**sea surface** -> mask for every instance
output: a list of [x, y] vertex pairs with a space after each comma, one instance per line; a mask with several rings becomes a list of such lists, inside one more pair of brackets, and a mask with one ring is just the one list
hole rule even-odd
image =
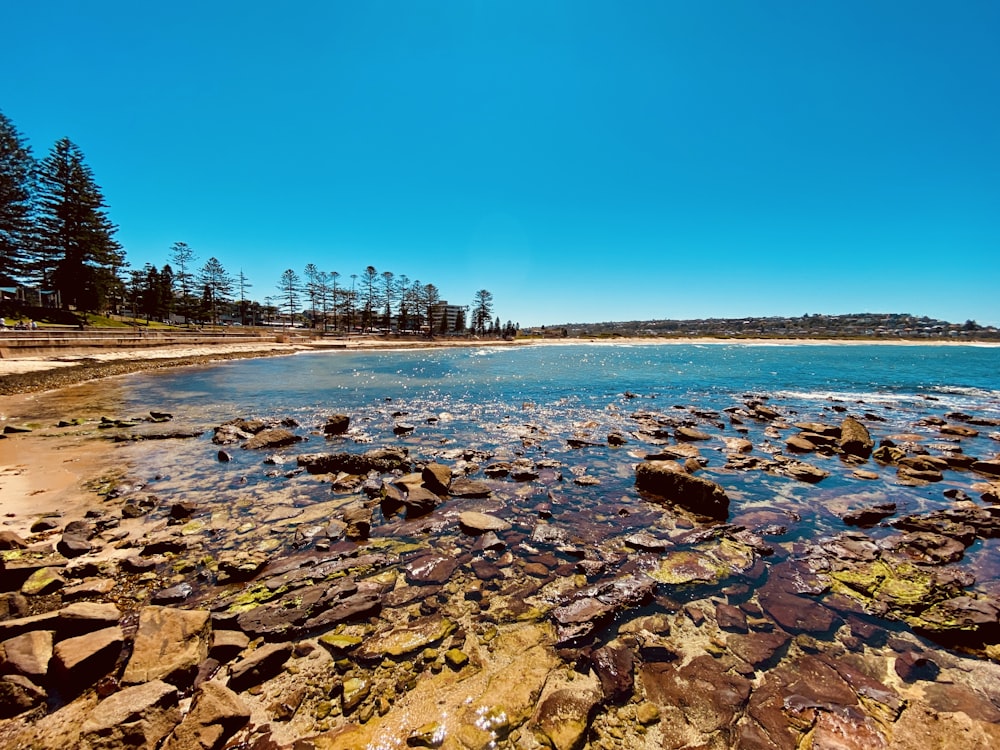
[[[156, 442], [134, 452], [137, 474], [157, 477], [156, 492], [215, 493], [215, 498], [290, 491], [255, 452], [231, 450], [233, 461], [223, 467], [215, 461], [211, 427], [237, 417], [294, 418], [307, 441], [283, 450], [292, 468], [297, 453], [328, 451], [360, 452], [384, 445], [405, 446], [415, 461], [438, 460], [472, 472], [492, 461], [531, 460], [551, 468], [539, 482], [497, 489], [500, 515], [533, 517], [537, 503], [553, 503], [597, 544], [653, 523], [649, 504], [634, 488], [634, 464], [673, 440], [652, 440], [639, 422], [644, 418], [688, 424], [713, 436], [699, 445], [705, 476], [723, 485], [732, 501], [729, 521], [757, 529], [778, 524], [788, 531], [776, 539], [779, 547], [844, 530], [839, 517], [848, 510], [880, 502], [896, 502], [900, 513], [923, 512], [952, 503], [941, 494], [950, 486], [967, 490], [976, 477], [949, 471], [944, 482], [916, 486], [898, 483], [894, 470], [869, 461], [864, 468], [879, 472], [878, 480], [859, 480], [839, 457], [812, 455], [804, 458], [831, 474], [816, 485], [772, 474], [728, 469], [725, 437], [747, 437], [758, 455], [781, 453], [794, 428], [768, 433], [765, 423], [744, 419], [732, 424], [728, 414], [749, 401], [765, 401], [788, 424], [812, 420], [836, 425], [848, 414], [867, 424], [876, 441], [903, 435], [938, 449], [955, 445], [921, 420], [958, 413], [1000, 419], [1000, 348], [968, 346], [840, 345], [649, 345], [587, 344], [299, 354], [294, 356], [223, 362], [218, 365], [128, 376], [120, 381], [123, 412], [169, 411], [177, 424], [207, 430], [198, 441]], [[962, 451], [986, 458], [1000, 451], [995, 426], [961, 442]], [[309, 476], [293, 478], [297, 503], [329, 498], [329, 487]], [[320, 429], [328, 414], [351, 415], [350, 435], [331, 441]], [[990, 558], [983, 585], [992, 586], [1000, 564]], [[614, 431], [627, 439], [625, 446], [609, 447], [606, 436]], [[393, 431], [401, 422], [413, 431], [400, 435]], [[570, 438], [586, 441], [583, 449], [570, 446]], [[971, 549], [967, 564], [980, 564]]]

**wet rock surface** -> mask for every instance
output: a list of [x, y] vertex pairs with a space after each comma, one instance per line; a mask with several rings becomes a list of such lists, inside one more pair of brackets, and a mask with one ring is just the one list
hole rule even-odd
[[[164, 455], [142, 454], [140, 466], [100, 484], [89, 518], [33, 519], [31, 533], [0, 538], [0, 743], [4, 746], [299, 749], [384, 747], [509, 748], [853, 748], [988, 747], [1000, 741], [1000, 604], [995, 442], [968, 420], [920, 412], [901, 425], [897, 415], [833, 403], [805, 413], [755, 393], [715, 409], [676, 406], [659, 412], [621, 396], [604, 419], [579, 420], [564, 432], [535, 412], [489, 426], [491, 438], [456, 442], [447, 430], [451, 415], [425, 417], [418, 405], [302, 419], [241, 416], [222, 425], [193, 427], [177, 462], [160, 470]], [[135, 432], [136, 420], [121, 418], [99, 427], [105, 440]], [[125, 450], [150, 451], [141, 441], [127, 440]]]

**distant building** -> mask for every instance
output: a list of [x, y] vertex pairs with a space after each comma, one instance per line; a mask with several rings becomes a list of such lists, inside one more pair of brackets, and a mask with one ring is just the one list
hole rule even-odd
[[[460, 316], [464, 314], [465, 307], [461, 306], [448, 304], [446, 300], [432, 305], [428, 309], [430, 319], [429, 323], [432, 332], [450, 332], [456, 330], [457, 323]], [[442, 325], [442, 320], [444, 320], [444, 328]]]

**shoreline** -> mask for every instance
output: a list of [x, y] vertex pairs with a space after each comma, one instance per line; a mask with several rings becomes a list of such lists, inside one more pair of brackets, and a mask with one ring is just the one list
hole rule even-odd
[[454, 339], [416, 340], [362, 339], [256, 344], [207, 344], [195, 347], [151, 347], [144, 349], [127, 349], [109, 348], [107, 352], [79, 354], [68, 353], [0, 359], [0, 397], [51, 390], [89, 381], [150, 370], [206, 364], [227, 360], [289, 355], [304, 352], [326, 351], [332, 353], [366, 351], [397, 351], [421, 349], [484, 347], [561, 346], [670, 346], [682, 345], [705, 346], [845, 346], [1000, 347], [1000, 342], [976, 342], [917, 339], [882, 340], [878, 339], [788, 339], [783, 338], [729, 339], [702, 337], [680, 338], [647, 338], [624, 337], [603, 339], [587, 338], [499, 340]]
[[[468, 347], [480, 350], [522, 345], [609, 346], [732, 344], [725, 340], [574, 340], [513, 341], [367, 341], [351, 347], [283, 343], [228, 352], [222, 344], [196, 354], [195, 348], [105, 352], [73, 362], [57, 357], [40, 377], [84, 376], [73, 389], [54, 382], [48, 392], [0, 397], [0, 425], [16, 407], [29, 430], [0, 441], [0, 531], [12, 532], [42, 551], [90, 517], [115, 520], [80, 561], [66, 565], [63, 589], [52, 595], [28, 597], [40, 616], [68, 605], [80, 585], [91, 586], [87, 606], [118, 606], [120, 622], [140, 622], [144, 612], [230, 611], [233, 581], [220, 581], [210, 565], [264, 548], [266, 564], [248, 583], [236, 581], [245, 609], [212, 633], [260, 641], [220, 660], [217, 682], [226, 680], [251, 719], [237, 741], [248, 746], [263, 737], [284, 748], [300, 741], [337, 748], [410, 744], [430, 721], [457, 746], [471, 706], [492, 705], [500, 696], [521, 696], [516, 722], [526, 736], [534, 725], [526, 716], [556, 712], [554, 696], [587, 701], [604, 693], [595, 664], [587, 673], [571, 672], [572, 659], [591, 659], [587, 646], [560, 645], [560, 627], [574, 626], [571, 602], [589, 602], [588, 592], [613, 580], [630, 581], [655, 555], [660, 584], [684, 586], [699, 578], [701, 562], [731, 566], [706, 591], [674, 607], [665, 597], [650, 616], [624, 598], [614, 603], [621, 636], [603, 646], [607, 653], [635, 654], [635, 671], [622, 704], [609, 701], [579, 720], [593, 738], [622, 731], [622, 741], [593, 747], [666, 747], [674, 726], [711, 738], [686, 720], [673, 695], [688, 684], [708, 685], [706, 695], [682, 704], [694, 712], [723, 711], [733, 727], [742, 709], [719, 707], [712, 691], [728, 697], [734, 684], [759, 706], [771, 695], [795, 699], [776, 708], [775, 736], [792, 722], [782, 707], [825, 698], [826, 683], [834, 684], [855, 717], [844, 732], [867, 739], [883, 705], [902, 706], [885, 728], [886, 746], [904, 750], [965, 732], [971, 738], [962, 748], [995, 746], [1000, 724], [991, 688], [1000, 674], [997, 656], [966, 656], [902, 630], [883, 644], [896, 625], [871, 625], [860, 604], [841, 599], [838, 609], [785, 585], [808, 579], [810, 559], [798, 550], [815, 538], [799, 527], [792, 542], [776, 529], [765, 532], [780, 549], [759, 556], [744, 538], [691, 542], [700, 524], [652, 500], [575, 482], [577, 466], [610, 483], [631, 482], [635, 462], [661, 446], [638, 435], [642, 423], [628, 424], [629, 448], [605, 454], [596, 440], [581, 452], [523, 440], [516, 428], [481, 444], [460, 439], [454, 445], [482, 448], [491, 460], [525, 455], [536, 479], [489, 478], [477, 467], [472, 478], [492, 483], [486, 499], [451, 494], [426, 522], [388, 515], [360, 539], [337, 537], [351, 512], [365, 503], [361, 489], [329, 490], [333, 474], [302, 474], [262, 464], [264, 453], [234, 451], [234, 463], [216, 458], [225, 445], [115, 441], [103, 418], [143, 421], [116, 408], [129, 382], [103, 378], [144, 370], [313, 351], [345, 352]], [[847, 487], [815, 490], [808, 479], [776, 497], [737, 474], [759, 470], [738, 461], [768, 461], [768, 430], [792, 433], [777, 411], [746, 419], [745, 439], [755, 458], [730, 445], [733, 432], [703, 420], [699, 424], [717, 443], [704, 443], [707, 473], [743, 495], [733, 524], [799, 523], [815, 499], [837, 517], [890, 491], [911, 500], [899, 513], [923, 509], [892, 466], [816, 454], [808, 460], [842, 479], [864, 465], [868, 470]], [[91, 692], [71, 702], [0, 721], [0, 746], [77, 747], [84, 725], [101, 704]], [[380, 612], [284, 637], [265, 617], [292, 618], [313, 587], [305, 582], [321, 565], [348, 566], [338, 584], [361, 591], [326, 611], [337, 613], [377, 595]], [[465, 460], [441, 452], [438, 438], [453, 435], [446, 419], [411, 446], [418, 462], [433, 460], [462, 478]], [[250, 690], [234, 679], [248, 659], [281, 649], [289, 651], [288, 666]], [[468, 512], [509, 522], [502, 549], [478, 549], [475, 535], [455, 527]], [[404, 637], [436, 640], [408, 661], [355, 657], [353, 649], [373, 649]], [[358, 408], [357, 423], [384, 445], [407, 444], [378, 415], [406, 404]], [[523, 546], [528, 529], [572, 530], [573, 560], [555, 546], [561, 537], [539, 536], [540, 551]], [[348, 679], [373, 686], [356, 707], [335, 694]], [[927, 402], [910, 419], [918, 441], [939, 439], [917, 419], [944, 410]], [[416, 533], [426, 546], [379, 561], [389, 546]], [[336, 449], [338, 442], [307, 424], [293, 428], [323, 448]], [[559, 422], [555, 430], [536, 414], [553, 440], [578, 437], [577, 423]], [[163, 604], [152, 598], [191, 583], [197, 595]], [[377, 709], [378, 696], [412, 678], [383, 715]], [[945, 485], [971, 490], [973, 477], [951, 467]], [[737, 549], [763, 569], [744, 582]], [[169, 431], [210, 421], [179, 412]], [[171, 475], [190, 459], [205, 473], [187, 479]], [[963, 437], [971, 455], [985, 455], [984, 438]], [[827, 682], [802, 696], [802, 678], [816, 674]], [[576, 559], [617, 562], [587, 574]], [[173, 519], [177, 500], [196, 508], [191, 518]], [[280, 593], [284, 575], [299, 575], [303, 586]], [[601, 644], [605, 627], [598, 616], [586, 623]], [[152, 569], [138, 577], [125, 560], [141, 560]], [[873, 439], [897, 433], [873, 420]], [[721, 474], [722, 444], [735, 467]], [[669, 545], [655, 552], [644, 549], [645, 538]], [[138, 652], [137, 635], [128, 631], [122, 641]], [[154, 554], [154, 545], [168, 542], [180, 549]], [[798, 418], [823, 416], [819, 402]], [[322, 523], [328, 537], [304, 537]], [[457, 622], [455, 634], [431, 625]], [[452, 559], [461, 561], [457, 572], [443, 572]], [[141, 400], [141, 410], [169, 406]], [[630, 520], [613, 529], [624, 507]], [[302, 708], [276, 718], [286, 704]], [[98, 566], [98, 576], [73, 572]], [[32, 528], [43, 519], [53, 530]], [[858, 545], [858, 531], [843, 538]]]

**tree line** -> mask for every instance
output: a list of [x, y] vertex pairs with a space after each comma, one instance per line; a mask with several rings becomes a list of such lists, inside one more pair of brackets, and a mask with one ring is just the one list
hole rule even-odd
[[39, 162], [11, 121], [0, 111], [0, 286], [24, 284], [51, 294], [57, 292], [61, 307], [89, 312], [126, 310], [148, 321], [178, 319], [188, 322], [238, 322], [245, 325], [301, 322], [324, 330], [445, 333], [470, 331], [481, 335], [514, 336], [518, 327], [509, 321], [504, 326], [494, 314], [492, 293], [484, 289], [477, 291], [470, 306], [445, 305], [436, 286], [371, 266], [347, 276], [308, 263], [300, 274], [288, 268], [277, 282], [278, 293], [258, 301], [247, 296], [252, 285], [242, 269], [233, 274], [214, 256], [199, 266], [195, 251], [182, 241], [169, 248], [169, 262], [160, 268], [150, 264], [130, 269], [122, 245], [114, 238], [118, 228], [109, 220], [105, 199], [80, 148], [66, 137], [56, 142], [46, 157]]
[[124, 250], [115, 238], [117, 228], [108, 218], [104, 197], [79, 147], [67, 138], [58, 139], [44, 159], [36, 161], [26, 143], [8, 119], [0, 112], [0, 276], [5, 285], [22, 281], [44, 290], [58, 290], [61, 304], [84, 310], [98, 310], [120, 285], [120, 273], [125, 264]]

